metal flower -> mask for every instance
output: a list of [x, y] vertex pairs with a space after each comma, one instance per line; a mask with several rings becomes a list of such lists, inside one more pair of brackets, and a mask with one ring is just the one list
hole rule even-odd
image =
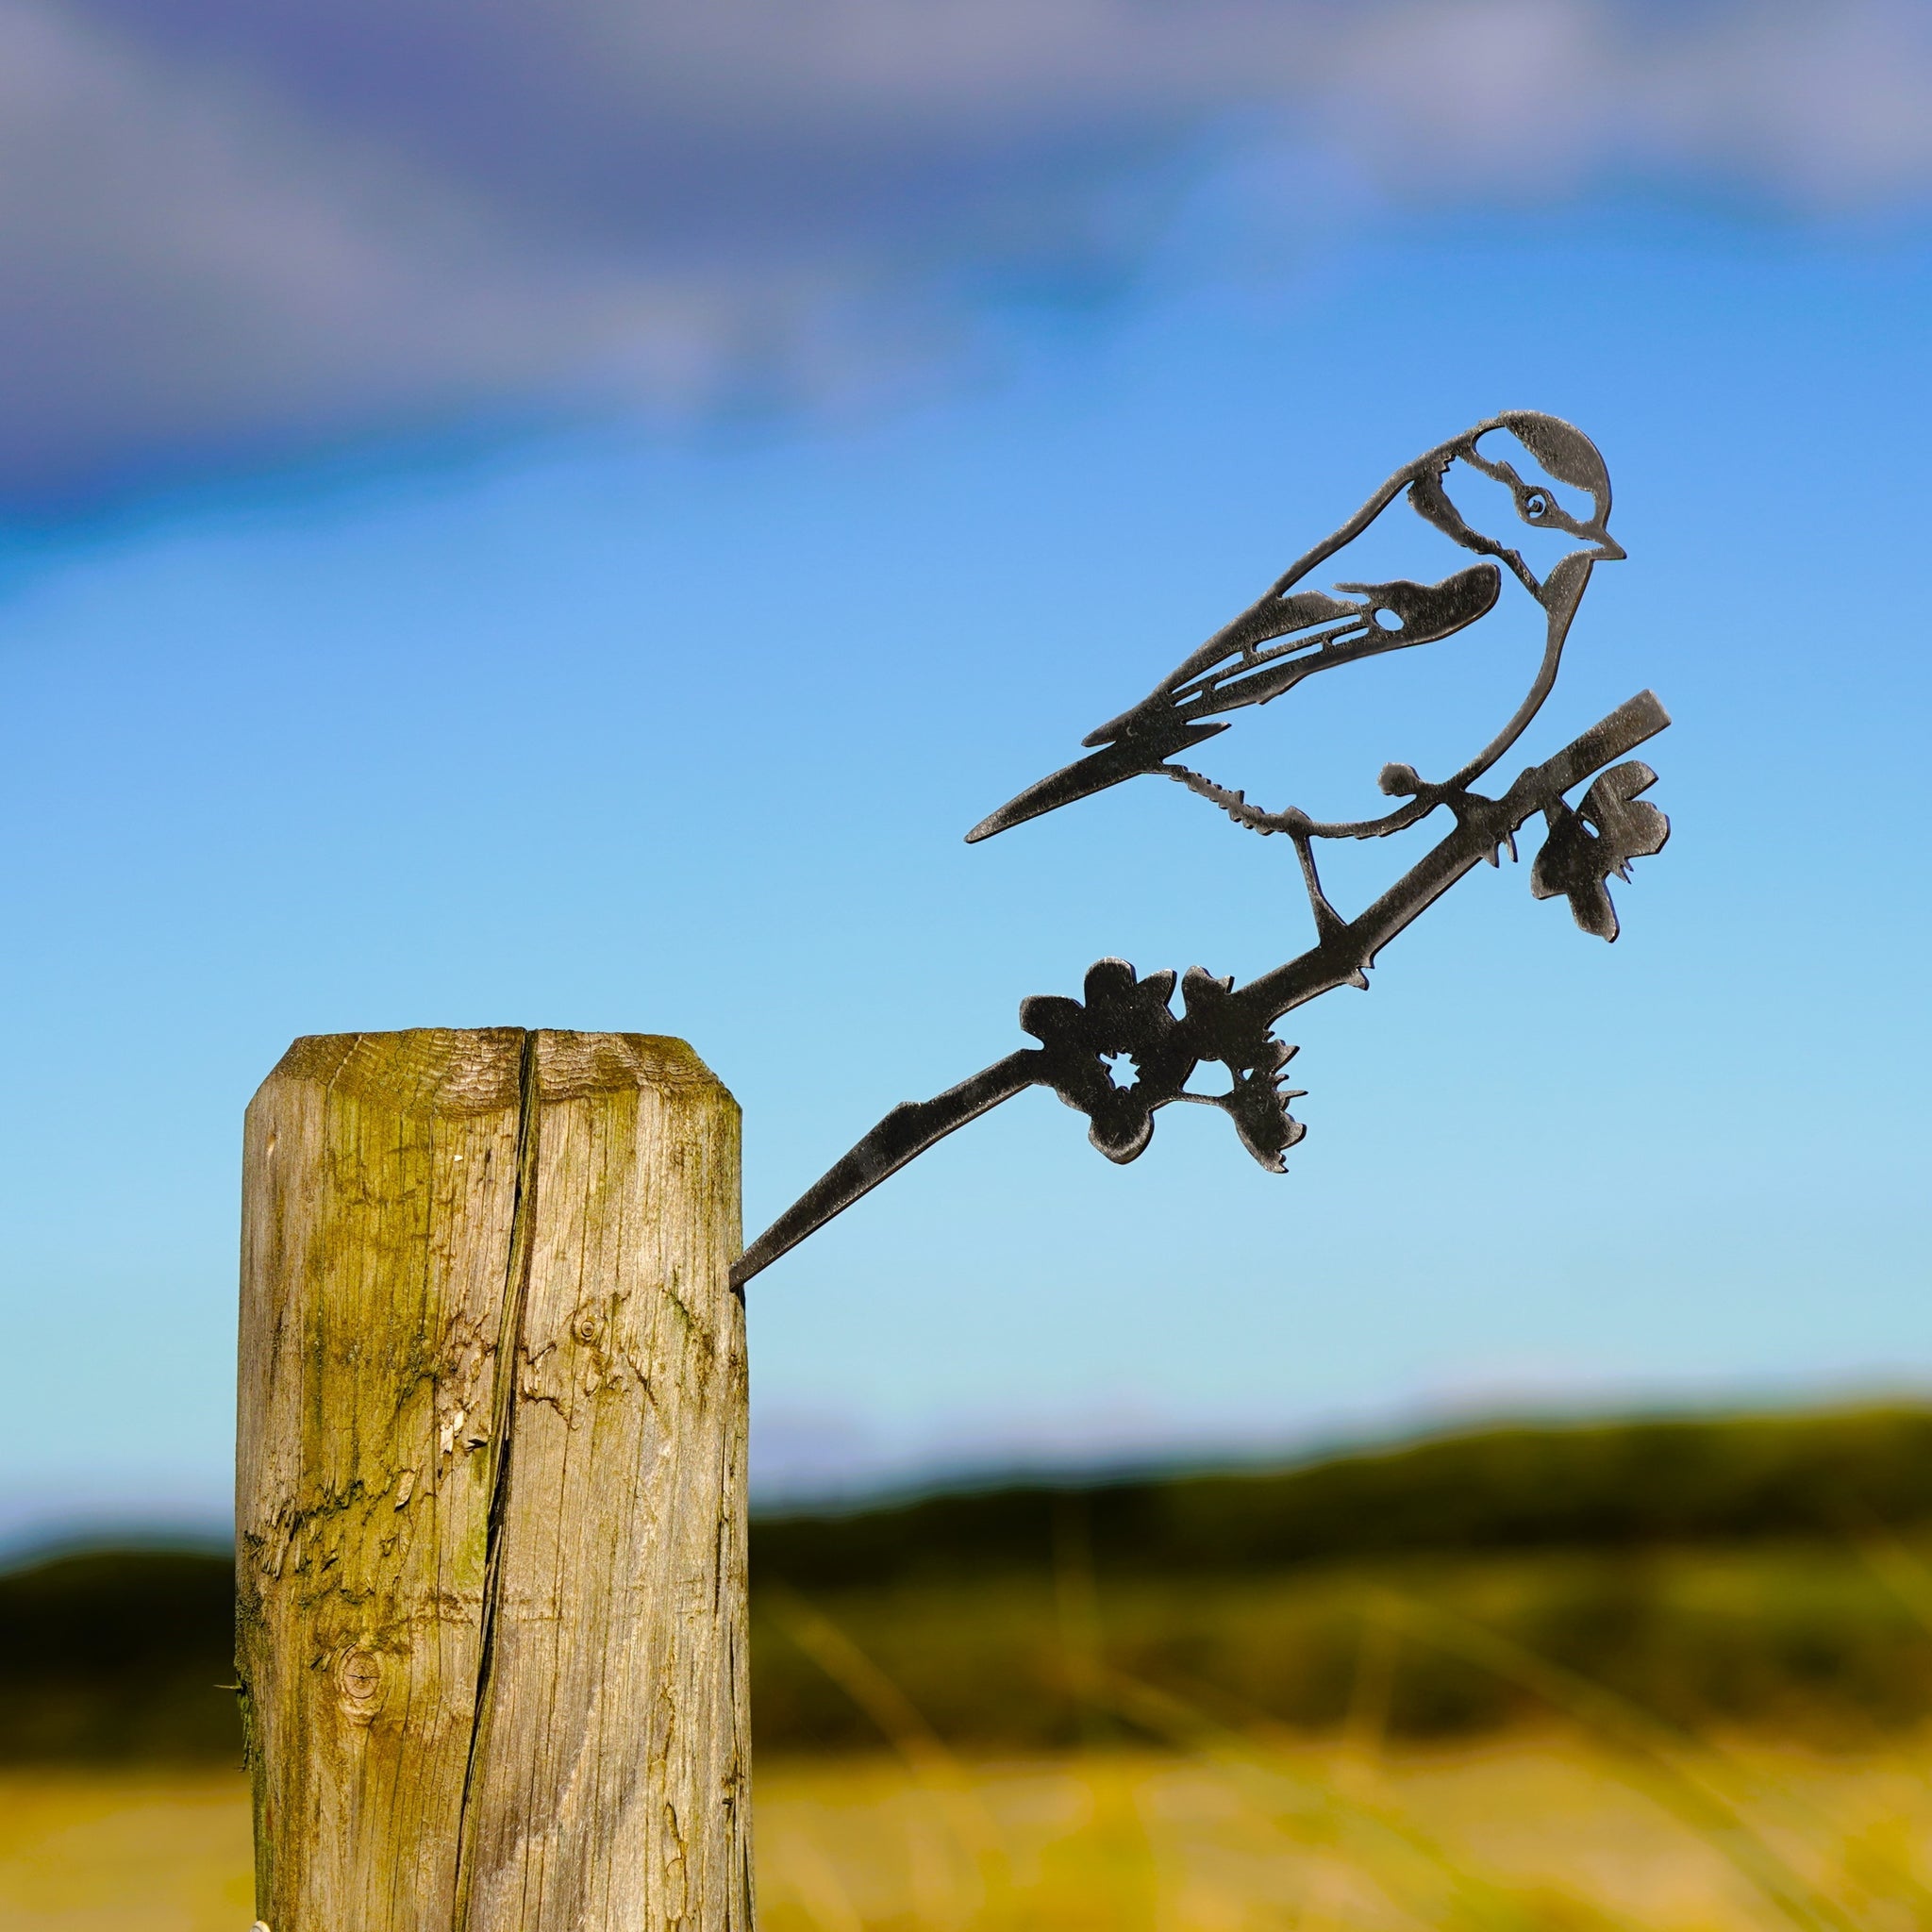
[[1020, 1004], [1020, 1024], [1044, 1047], [1043, 1077], [1064, 1103], [1089, 1115], [1091, 1142], [1110, 1160], [1125, 1164], [1143, 1151], [1152, 1135], [1152, 1111], [1178, 1094], [1196, 1062], [1179, 1040], [1179, 1023], [1168, 1005], [1176, 982], [1173, 971], [1157, 972], [1141, 981], [1129, 962], [1106, 958], [1090, 968], [1084, 981], [1085, 1003], [1058, 995], [1031, 995]]
[[1567, 895], [1578, 926], [1611, 942], [1618, 937], [1619, 922], [1606, 884], [1611, 874], [1627, 882], [1631, 859], [1661, 851], [1670, 831], [1668, 817], [1652, 805], [1635, 800], [1657, 780], [1654, 770], [1640, 760], [1629, 760], [1599, 775], [1574, 810], [1559, 796], [1544, 808], [1550, 834], [1533, 864], [1530, 882], [1533, 894], [1540, 899]]
[[[1301, 1091], [1281, 1088], [1281, 1072], [1297, 1049], [1275, 1039], [1269, 1024], [1235, 996], [1233, 978], [1216, 978], [1198, 966], [1189, 969], [1182, 985], [1185, 1010], [1178, 1018], [1170, 1008], [1176, 976], [1168, 970], [1139, 978], [1131, 965], [1115, 958], [1094, 963], [1085, 977], [1083, 1002], [1057, 995], [1030, 996], [1020, 1007], [1021, 1026], [1042, 1043], [1041, 1076], [1063, 1102], [1089, 1116], [1091, 1142], [1111, 1160], [1124, 1164], [1143, 1151], [1152, 1136], [1154, 1111], [1177, 1100], [1217, 1106], [1229, 1115], [1244, 1146], [1265, 1168], [1283, 1172], [1282, 1156], [1307, 1130], [1289, 1114], [1287, 1103]], [[1187, 1082], [1204, 1060], [1225, 1065], [1232, 1084], [1224, 1095], [1187, 1092]]]

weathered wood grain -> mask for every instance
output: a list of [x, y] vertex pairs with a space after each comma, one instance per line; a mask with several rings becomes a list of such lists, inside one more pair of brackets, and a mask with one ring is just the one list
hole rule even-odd
[[298, 1041], [250, 1105], [245, 1140], [238, 1515], [238, 1649], [257, 1798], [258, 1912], [274, 1932], [749, 1931], [751, 1900], [744, 1603], [745, 1362], [741, 1307], [725, 1281], [739, 1244], [737, 1107], [686, 1045], [647, 1036], [427, 1029]]

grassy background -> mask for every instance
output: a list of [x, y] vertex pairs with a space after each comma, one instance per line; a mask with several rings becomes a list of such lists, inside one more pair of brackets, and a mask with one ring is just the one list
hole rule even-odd
[[[1274, 1471], [1200, 1474], [1073, 1485], [1023, 1484], [829, 1514], [759, 1518], [753, 1531], [755, 1719], [760, 1753], [862, 1752], [913, 1736], [974, 1755], [1174, 1743], [1163, 1697], [1206, 1722], [1333, 1734], [1371, 1712], [1378, 1736], [1445, 1740], [1579, 1715], [1702, 1731], [1745, 1729], [1836, 1749], [1874, 1747], [1932, 1717], [1932, 1410], [1899, 1407], [1813, 1414], [1478, 1430]], [[54, 1557], [0, 1575], [0, 1761], [231, 1765], [241, 1751], [229, 1683], [231, 1580], [226, 1559], [208, 1552], [118, 1550]]]
[[[1896, 1751], [1824, 1758], [1781, 1745], [1687, 1756], [1662, 1780], [1578, 1740], [1518, 1733], [1456, 1749], [1222, 1741], [1192, 1752], [1108, 1749], [1038, 1759], [910, 1764], [887, 1755], [775, 1761], [759, 1767], [757, 1790], [758, 1923], [769, 1932], [1910, 1932], [1929, 1920], [1925, 1862], [1932, 1802], [1922, 1757]], [[0, 1771], [0, 1923], [10, 1932], [241, 1932], [252, 1914], [246, 1782], [231, 1770]]]

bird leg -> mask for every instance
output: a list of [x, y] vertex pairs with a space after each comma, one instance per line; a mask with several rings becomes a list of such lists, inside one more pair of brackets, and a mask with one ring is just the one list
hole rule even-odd
[[1306, 812], [1293, 806], [1280, 812], [1269, 812], [1248, 805], [1242, 792], [1229, 791], [1188, 768], [1169, 764], [1159, 768], [1169, 775], [1224, 809], [1237, 823], [1264, 836], [1286, 832], [1296, 851], [1320, 942], [1345, 931], [1347, 923], [1336, 912], [1321, 886], [1311, 846], [1315, 826]]
[[1321, 886], [1312, 852], [1312, 841], [1306, 817], [1295, 813], [1302, 823], [1286, 827], [1297, 853], [1316, 927], [1318, 941], [1324, 942], [1346, 932], [1347, 924], [1332, 908]]
[[1316, 872], [1316, 851], [1313, 841], [1307, 835], [1307, 824], [1305, 818], [1300, 824], [1291, 824], [1288, 837], [1294, 841], [1294, 855], [1302, 863], [1302, 885], [1307, 886], [1307, 908], [1316, 918], [1316, 940], [1332, 939], [1350, 924], [1327, 901], [1327, 892], [1322, 891], [1322, 880]]

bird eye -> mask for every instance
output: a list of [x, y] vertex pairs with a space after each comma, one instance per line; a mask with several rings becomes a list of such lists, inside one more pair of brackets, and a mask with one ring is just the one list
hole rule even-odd
[[1526, 493], [1523, 502], [1523, 514], [1530, 520], [1540, 520], [1547, 514], [1551, 506], [1547, 494], [1540, 490], [1533, 490]]

